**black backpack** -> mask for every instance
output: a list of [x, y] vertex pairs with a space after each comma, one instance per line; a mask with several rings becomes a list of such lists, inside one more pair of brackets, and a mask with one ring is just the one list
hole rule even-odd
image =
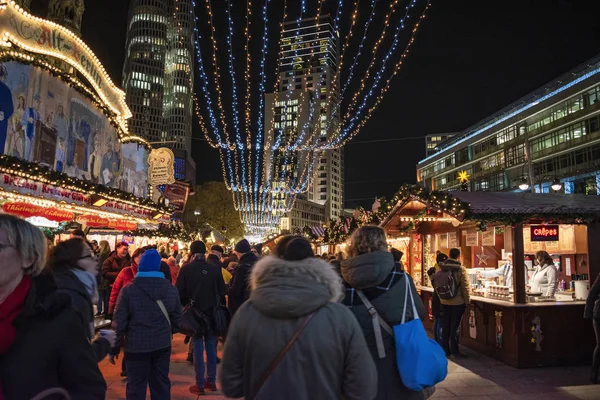
[[445, 268], [441, 267], [443, 268], [433, 276], [433, 285], [440, 299], [447, 300], [454, 299], [452, 298], [456, 297], [459, 291], [459, 285], [457, 281], [451, 268]]

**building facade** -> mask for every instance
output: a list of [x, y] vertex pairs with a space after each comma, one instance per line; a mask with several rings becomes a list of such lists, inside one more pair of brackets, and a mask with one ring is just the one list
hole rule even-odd
[[145, 138], [157, 147], [168, 147], [172, 149], [186, 152], [185, 158], [190, 158], [192, 130], [194, 72], [194, 25], [192, 9], [192, 0], [131, 0], [129, 9], [126, 44], [126, 55], [123, 71], [123, 86], [133, 115], [129, 122], [129, 133]]
[[432, 134], [426, 135], [425, 139], [426, 145], [426, 158], [434, 154], [438, 151], [438, 146], [455, 135], [457, 133], [440, 133], [436, 134]]
[[326, 222], [325, 215], [325, 205], [324, 205], [307, 200], [306, 195], [299, 195], [296, 199], [294, 206], [290, 212], [281, 220], [281, 231], [284, 233], [293, 233], [302, 232], [303, 228], [306, 227], [322, 226]]
[[[288, 22], [284, 24], [281, 40], [281, 47], [279, 93], [274, 116], [269, 113], [269, 106], [274, 100], [274, 94], [267, 94], [265, 121], [275, 118], [274, 129], [277, 136], [277, 129], [288, 129], [291, 133], [283, 132], [286, 136], [293, 135], [311, 140], [311, 144], [326, 142], [339, 123], [339, 112], [334, 113], [332, 105], [337, 105], [339, 98], [339, 85], [334, 85], [338, 64], [339, 37], [333, 26], [331, 16], [325, 15], [316, 20], [312, 18]], [[307, 160], [298, 162], [312, 162], [312, 171], [309, 178], [306, 198], [296, 202], [296, 207], [307, 201], [323, 206], [324, 220], [331, 218], [337, 219], [341, 214], [343, 207], [343, 177], [344, 171], [343, 148], [313, 153]], [[293, 175], [296, 169], [301, 171], [306, 165], [299, 164], [297, 168], [291, 165], [289, 173]], [[289, 101], [296, 103], [289, 108]], [[292, 210], [288, 218], [297, 211]]]
[[477, 191], [531, 190], [538, 192], [549, 192], [559, 187], [562, 192], [575, 193], [600, 194], [600, 55], [533, 92], [439, 145], [436, 153], [427, 157], [417, 164], [417, 180], [428, 188], [439, 190], [457, 190], [460, 186], [457, 173], [466, 172], [470, 177], [469, 190]]

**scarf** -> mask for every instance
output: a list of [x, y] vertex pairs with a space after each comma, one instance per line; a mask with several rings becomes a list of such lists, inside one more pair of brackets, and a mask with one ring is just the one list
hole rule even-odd
[[[17, 333], [15, 326], [13, 325], [14, 321], [21, 312], [24, 307], [25, 301], [31, 287], [31, 278], [28, 276], [24, 276], [22, 280], [8, 297], [0, 305], [0, 355], [5, 354], [15, 341]], [[3, 394], [1, 382], [0, 380], [0, 400], [4, 400], [5, 398]]]

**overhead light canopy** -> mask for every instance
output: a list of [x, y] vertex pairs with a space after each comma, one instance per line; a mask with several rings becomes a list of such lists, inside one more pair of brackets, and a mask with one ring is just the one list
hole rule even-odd
[[551, 187], [554, 191], [558, 191], [562, 189], [562, 184], [558, 178], [555, 178], [552, 183]]
[[91, 204], [96, 207], [101, 207], [108, 203], [110, 201], [109, 200], [101, 196], [96, 194], [92, 194], [91, 197]]
[[518, 186], [520, 190], [525, 191], [527, 191], [529, 188], [530, 187], [528, 181], [527, 183], [527, 179], [524, 177], [523, 177], [520, 182]]

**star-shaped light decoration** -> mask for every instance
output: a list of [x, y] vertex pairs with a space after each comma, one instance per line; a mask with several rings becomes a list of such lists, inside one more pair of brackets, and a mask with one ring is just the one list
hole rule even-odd
[[489, 258], [489, 257], [482, 249], [482, 252], [478, 254], [476, 254], [476, 258], [477, 257], [479, 261], [478, 264], [479, 266], [483, 265], [488, 266], [487, 261]]
[[458, 174], [458, 178], [460, 182], [460, 183], [464, 183], [469, 182], [470, 178], [470, 176], [467, 171], [459, 171]]

